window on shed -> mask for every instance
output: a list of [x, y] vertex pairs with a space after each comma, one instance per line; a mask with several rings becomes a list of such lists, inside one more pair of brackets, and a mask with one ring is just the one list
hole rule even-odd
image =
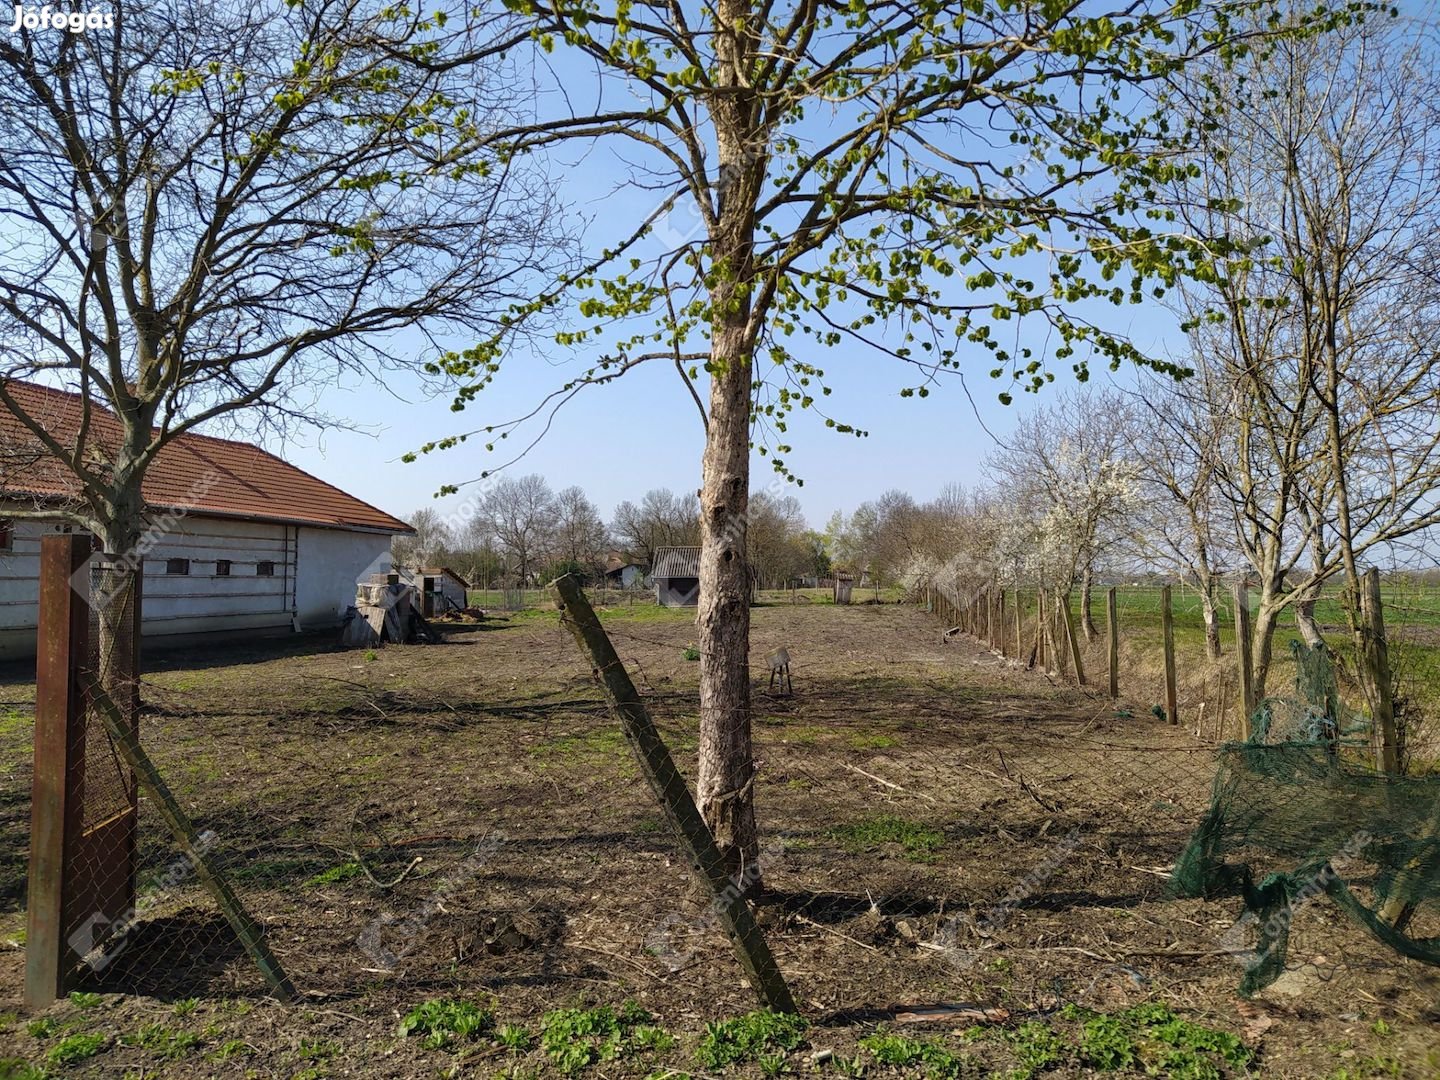
[[216, 561], [215, 576], [231, 576], [231, 561], [222, 559]]
[[14, 537], [14, 527], [12, 522], [6, 520], [0, 519], [0, 551], [9, 551], [13, 549]]
[[275, 573], [275, 565], [273, 561], [259, 561], [256, 567], [256, 575], [260, 577], [273, 577]]
[[166, 567], [166, 575], [188, 576], [190, 573], [190, 560], [185, 558], [172, 558], [167, 560]]

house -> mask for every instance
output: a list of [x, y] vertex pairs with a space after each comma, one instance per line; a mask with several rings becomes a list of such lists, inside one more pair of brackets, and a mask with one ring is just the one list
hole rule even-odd
[[[403, 522], [248, 443], [186, 433], [159, 451], [148, 472], [143, 491], [152, 522], [143, 549], [143, 634], [159, 643], [191, 643], [201, 634], [285, 632], [339, 627], [348, 608], [355, 603], [357, 583], [389, 570], [392, 537], [413, 531]], [[5, 520], [6, 505], [32, 510], [73, 497], [73, 479], [52, 460], [42, 459], [11, 467], [0, 482], [0, 659], [30, 658], [35, 652], [40, 539], [44, 534], [70, 530], [62, 520]], [[84, 415], [78, 395], [11, 380], [6, 388], [52, 437], [73, 442]], [[35, 440], [18, 418], [0, 406], [0, 446], [11, 452]], [[120, 429], [113, 415], [92, 406], [90, 439], [101, 446]]]
[[612, 588], [631, 588], [643, 583], [644, 569], [641, 565], [627, 558], [620, 551], [612, 550], [607, 556], [605, 562], [605, 584]]
[[670, 607], [698, 606], [699, 588], [699, 567], [701, 548], [697, 546], [665, 547], [656, 549], [652, 574], [658, 605]]
[[423, 615], [428, 618], [441, 615], [448, 611], [460, 611], [468, 606], [469, 583], [457, 573], [445, 567], [419, 569], [414, 576], [420, 593]]

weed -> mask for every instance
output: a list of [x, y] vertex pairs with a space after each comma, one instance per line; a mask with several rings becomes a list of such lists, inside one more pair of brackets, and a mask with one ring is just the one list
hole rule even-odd
[[1081, 1053], [1088, 1063], [1101, 1070], [1117, 1070], [1130, 1067], [1136, 1062], [1136, 1048], [1128, 1025], [1117, 1018], [1105, 1015], [1096, 1015], [1086, 1020], [1082, 1027], [1080, 1046]]
[[157, 1023], [151, 1023], [143, 1026], [133, 1033], [121, 1037], [121, 1042], [127, 1045], [140, 1047], [165, 1060], [176, 1060], [187, 1055], [197, 1048], [200, 1042], [199, 1037], [192, 1033], [174, 1030]]
[[398, 1035], [403, 1038], [412, 1035], [424, 1035], [423, 1045], [431, 1050], [447, 1046], [452, 1036], [469, 1040], [489, 1032], [493, 1025], [493, 1014], [487, 1009], [462, 999], [431, 999], [412, 1010], [399, 1022]]
[[496, 1041], [501, 1045], [514, 1052], [521, 1053], [527, 1052], [533, 1044], [533, 1037], [530, 1031], [522, 1025], [506, 1024], [499, 1027], [495, 1033]]
[[370, 663], [376, 662], [379, 658], [378, 652], [370, 648], [364, 655], [365, 662]]
[[961, 1077], [985, 1075], [972, 1060], [962, 1055], [958, 1055], [937, 1043], [912, 1039], [899, 1035], [877, 1032], [858, 1041], [859, 1045], [870, 1052], [878, 1064], [900, 1069], [917, 1069], [937, 1080], [957, 1080]]
[[832, 828], [828, 834], [852, 852], [859, 852], [889, 843], [900, 845], [906, 858], [921, 863], [934, 861], [945, 842], [943, 833], [938, 829], [894, 815], [886, 814], [854, 824]]
[[308, 888], [340, 883], [359, 876], [364, 872], [359, 862], [348, 861], [326, 869], [305, 881], [303, 885]]
[[705, 1033], [696, 1052], [697, 1061], [709, 1069], [722, 1069], [731, 1064], [756, 1059], [762, 1054], [772, 1054], [778, 1051], [791, 1051], [803, 1045], [808, 1024], [802, 1017], [758, 1010], [744, 1016], [716, 1023], [707, 1023]]
[[326, 1074], [324, 1070], [317, 1066], [310, 1066], [294, 1074], [289, 1080], [324, 1080]]
[[862, 1058], [858, 1055], [848, 1057], [837, 1053], [830, 1060], [831, 1065], [839, 1075], [849, 1078], [859, 1078], [864, 1076], [866, 1068]]
[[65, 1066], [74, 1064], [93, 1056], [103, 1048], [107, 1041], [105, 1036], [97, 1033], [78, 1033], [64, 1037], [47, 1052], [46, 1059], [50, 1064]]
[[102, 1003], [103, 999], [102, 995], [95, 993], [72, 991], [69, 995], [70, 1002], [78, 1009], [85, 1010], [96, 1007]]
[[48, 1080], [47, 1074], [43, 1068], [39, 1068], [22, 1059], [14, 1058], [0, 1059], [0, 1080]]
[[575, 1075], [598, 1062], [616, 1059], [630, 1052], [667, 1049], [673, 1042], [670, 1036], [648, 1022], [654, 1018], [634, 1001], [625, 1001], [618, 1011], [606, 1006], [591, 1009], [569, 1008], [551, 1011], [542, 1018], [540, 1040], [546, 1054], [566, 1075]]
[[181, 1018], [191, 1015], [195, 1011], [199, 1004], [199, 1000], [196, 998], [179, 999], [173, 1003], [172, 1008], [173, 1013], [177, 1018]]
[[778, 1053], [761, 1053], [756, 1056], [756, 1061], [764, 1077], [771, 1078], [779, 1076], [789, 1071], [786, 1054]]
[[48, 1017], [43, 1017], [27, 1023], [26, 1030], [31, 1037], [42, 1040], [52, 1038], [59, 1029], [59, 1024], [55, 1019]]
[[341, 1046], [336, 1042], [318, 1039], [302, 1038], [299, 1044], [298, 1051], [299, 1056], [313, 1062], [322, 1062], [334, 1056], [340, 1052]]
[[223, 1043], [208, 1056], [210, 1060], [218, 1062], [225, 1062], [240, 1056], [251, 1056], [254, 1052], [254, 1048], [244, 1040], [234, 1039]]
[[1023, 1076], [1029, 1076], [1061, 1061], [1065, 1057], [1066, 1043], [1048, 1025], [1040, 1021], [1031, 1020], [1023, 1023], [1007, 1035], [1007, 1039], [1019, 1063]]
[[1394, 1028], [1383, 1019], [1377, 1019], [1371, 1029], [1376, 1036], [1382, 1038], [1390, 1036], [1394, 1033]]
[[701, 657], [700, 650], [692, 643], [686, 647], [682, 654], [684, 660], [689, 661], [699, 661]]

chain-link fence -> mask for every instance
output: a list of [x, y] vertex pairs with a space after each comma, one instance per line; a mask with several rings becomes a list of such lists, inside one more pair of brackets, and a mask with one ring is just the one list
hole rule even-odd
[[[689, 875], [581, 654], [550, 615], [454, 630], [441, 645], [347, 651], [262, 642], [152, 658], [142, 683], [141, 743], [300, 995], [351, 1017], [389, 1017], [433, 996], [490, 994], [524, 1015], [588, 995], [711, 1019], [754, 1007], [707, 901], [694, 899]], [[803, 1008], [810, 1013], [940, 1002], [973, 1006], [954, 1025], [1055, 1021], [1066, 1003], [1104, 1011], [1154, 1001], [1219, 1016], [1263, 945], [1264, 926], [1237, 895], [1176, 897], [1173, 869], [1215, 807], [1218, 738], [1207, 722], [1196, 734], [1200, 700], [1182, 697], [1180, 725], [1153, 716], [1154, 672], [1122, 668], [1120, 700], [1108, 699], [1098, 658], [1088, 688], [1014, 658], [1005, 659], [916, 606], [776, 602], [753, 610], [753, 655], [788, 648], [795, 694], [768, 693], [762, 669], [752, 681], [764, 898], [758, 916]], [[86, 961], [83, 987], [180, 999], [263, 998], [267, 984], [151, 796], [139, 796], [134, 911]], [[1247, 860], [1258, 882], [1273, 869], [1291, 875], [1282, 985], [1333, 1013], [1336, 987], [1400, 1002], [1426, 986], [1418, 970], [1307, 881], [1304, 861], [1280, 851]], [[602, 611], [601, 618], [680, 766], [692, 777], [697, 741], [693, 610]], [[1408, 937], [1439, 935], [1432, 900], [1411, 914]], [[6, 775], [7, 802], [29, 788], [28, 768]], [[1346, 878], [1370, 904], [1374, 869]], [[1296, 788], [1297, 808], [1323, 791], [1313, 783]]]

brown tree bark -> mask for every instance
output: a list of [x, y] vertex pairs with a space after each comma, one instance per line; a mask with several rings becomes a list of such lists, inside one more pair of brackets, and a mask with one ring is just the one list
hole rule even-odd
[[1087, 643], [1092, 643], [1098, 636], [1098, 629], [1093, 618], [1092, 605], [1093, 569], [1088, 565], [1083, 569], [1081, 587], [1081, 621], [1084, 634]]

